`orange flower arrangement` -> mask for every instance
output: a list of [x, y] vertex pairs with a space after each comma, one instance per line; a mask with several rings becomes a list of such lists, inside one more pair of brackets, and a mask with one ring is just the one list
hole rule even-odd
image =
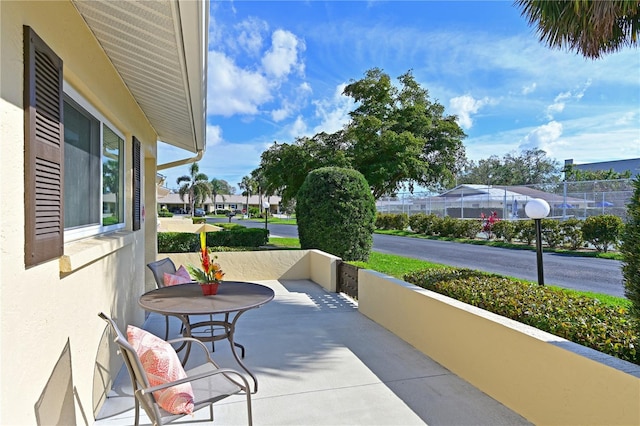
[[202, 284], [219, 284], [222, 280], [225, 274], [222, 270], [220, 265], [215, 262], [217, 256], [212, 256], [210, 251], [206, 245], [206, 235], [204, 232], [200, 234], [201, 249], [200, 254], [202, 269], [195, 267], [192, 265], [188, 265], [187, 268], [192, 277], [198, 282]]

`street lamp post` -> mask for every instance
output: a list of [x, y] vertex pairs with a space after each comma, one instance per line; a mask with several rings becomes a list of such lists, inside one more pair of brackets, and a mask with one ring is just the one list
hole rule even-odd
[[529, 218], [534, 219], [536, 230], [536, 242], [537, 264], [538, 284], [544, 286], [543, 260], [541, 221], [543, 218], [547, 217], [550, 211], [550, 206], [545, 200], [537, 198], [529, 200], [525, 206], [525, 213]]
[[268, 210], [270, 205], [268, 201], [264, 200], [266, 201], [263, 201], [262, 205], [264, 209], [265, 219], [265, 230], [268, 230]]

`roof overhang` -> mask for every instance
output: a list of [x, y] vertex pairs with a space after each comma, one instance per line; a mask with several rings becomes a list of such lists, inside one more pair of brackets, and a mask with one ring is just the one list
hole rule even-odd
[[71, 0], [104, 50], [158, 135], [158, 140], [191, 152], [205, 150], [207, 64], [209, 9], [209, 0], [165, 0], [143, 1], [115, 0]]

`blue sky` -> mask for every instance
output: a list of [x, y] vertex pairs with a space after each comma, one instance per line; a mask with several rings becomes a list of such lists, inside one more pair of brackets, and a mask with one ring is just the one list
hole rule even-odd
[[[572, 158], [575, 164], [640, 157], [640, 50], [628, 48], [593, 62], [571, 52], [550, 49], [538, 42], [538, 37], [511, 1], [413, 1], [409, 2], [283, 1], [211, 1], [208, 64], [207, 150], [199, 165], [202, 172], [235, 185], [260, 164], [260, 154], [275, 141], [291, 143], [299, 136], [311, 136], [319, 131], [335, 132], [346, 123], [353, 103], [341, 94], [344, 84], [362, 78], [366, 70], [377, 66], [395, 79], [409, 69], [431, 98], [445, 107], [445, 114], [455, 114], [467, 137], [464, 142], [468, 159], [476, 160], [538, 147], [560, 162]], [[189, 157], [190, 153], [160, 143], [158, 163]], [[162, 171], [171, 189], [177, 177], [188, 173], [187, 166]]]

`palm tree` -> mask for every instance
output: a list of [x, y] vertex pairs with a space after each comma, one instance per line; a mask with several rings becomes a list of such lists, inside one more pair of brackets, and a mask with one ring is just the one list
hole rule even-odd
[[255, 182], [253, 180], [250, 176], [244, 176], [241, 182], [237, 184], [242, 191], [243, 189], [243, 191], [242, 195], [246, 195], [247, 199], [246, 206], [246, 211], [248, 218], [249, 216], [249, 198], [255, 186]]
[[615, 52], [626, 46], [637, 46], [640, 29], [640, 3], [636, 0], [604, 1], [566, 0], [559, 1], [537, 0], [516, 0], [515, 4], [521, 8], [521, 12], [528, 20], [530, 25], [536, 25], [541, 42], [545, 42], [549, 47], [556, 48], [566, 47], [570, 50], [575, 50], [587, 58], [596, 59], [605, 54]]
[[263, 203], [263, 195], [266, 196], [265, 190], [266, 186], [266, 180], [260, 168], [251, 171], [251, 179], [254, 183], [254, 192], [257, 192], [259, 196], [259, 200], [258, 201], [261, 210]]
[[193, 217], [195, 204], [202, 204], [206, 197], [211, 195], [211, 190], [207, 175], [199, 172], [199, 168], [198, 163], [192, 163], [189, 169], [190, 175], [184, 175], [177, 178], [177, 184], [180, 185], [179, 190], [180, 199], [184, 202], [184, 197], [188, 196], [191, 214]]
[[217, 208], [216, 199], [218, 195], [221, 195], [224, 203], [225, 199], [224, 195], [231, 195], [231, 190], [230, 186], [227, 181], [222, 179], [212, 178], [210, 182], [211, 193], [212, 195], [214, 207], [214, 214], [217, 214]]

